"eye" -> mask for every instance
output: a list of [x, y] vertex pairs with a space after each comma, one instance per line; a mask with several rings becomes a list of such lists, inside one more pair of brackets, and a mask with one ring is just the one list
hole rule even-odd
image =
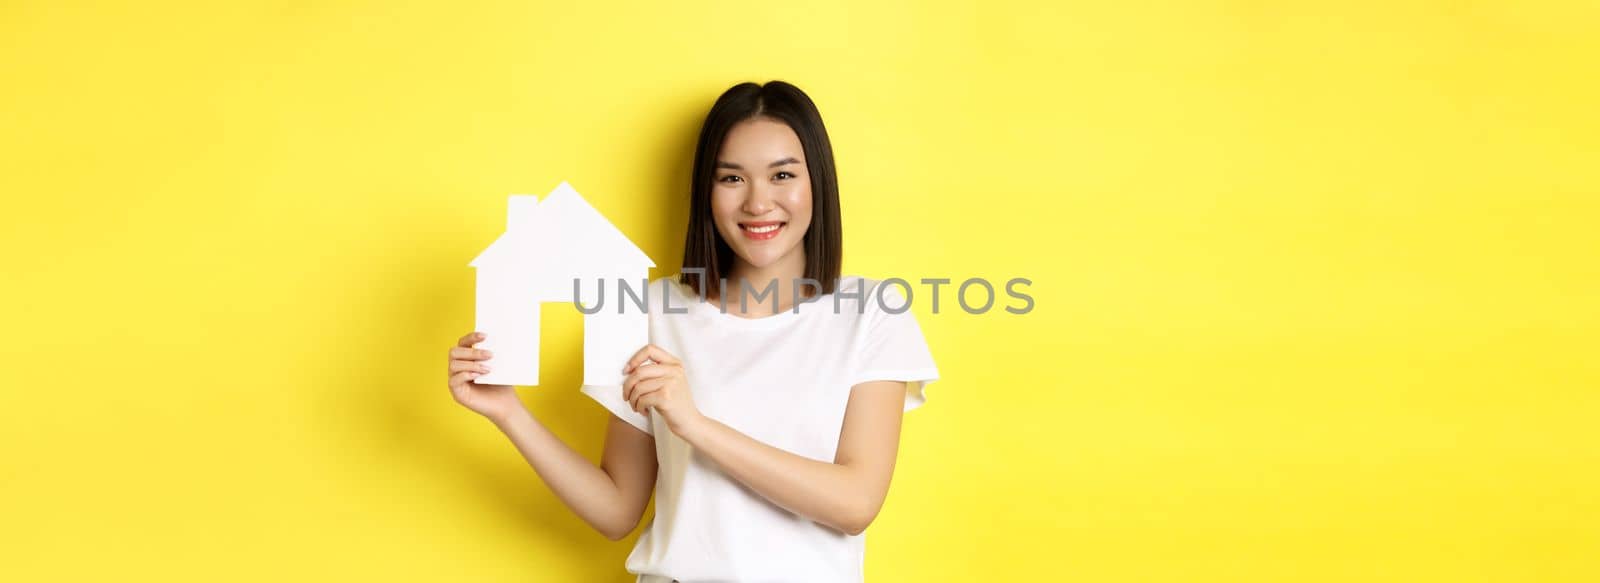
[[775, 176], [775, 178], [781, 179], [788, 178], [792, 178], [796, 176], [786, 171], [779, 171]]
[[742, 177], [735, 175], [726, 175], [718, 179], [719, 182], [724, 182], [726, 183], [732, 180], [742, 180]]

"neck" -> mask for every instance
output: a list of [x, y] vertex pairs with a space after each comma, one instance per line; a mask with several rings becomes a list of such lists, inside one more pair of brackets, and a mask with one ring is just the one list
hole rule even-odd
[[[765, 296], [758, 305], [753, 297], [746, 297], [744, 310], [739, 309], [739, 297], [743, 290], [742, 285], [748, 285], [753, 292], [745, 292], [754, 295], [770, 288], [776, 291], [779, 312], [791, 308], [795, 302], [794, 296], [796, 284], [804, 275], [806, 260], [804, 249], [798, 247], [790, 253], [769, 265], [761, 267], [752, 265], [737, 256], [728, 278], [728, 313], [758, 316], [772, 314], [772, 298]], [[813, 289], [807, 288], [804, 292], [811, 293]]]

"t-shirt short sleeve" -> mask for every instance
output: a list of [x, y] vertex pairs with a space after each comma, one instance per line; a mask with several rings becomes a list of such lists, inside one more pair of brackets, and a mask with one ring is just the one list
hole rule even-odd
[[907, 382], [904, 411], [910, 411], [922, 405], [926, 400], [925, 390], [927, 385], [939, 378], [937, 369], [920, 327], [898, 285], [880, 283], [866, 291], [860, 343], [852, 377], [851, 387], [864, 382], [886, 380]]
[[627, 401], [622, 398], [623, 388], [619, 386], [583, 385], [579, 391], [590, 397], [618, 417], [644, 432], [653, 435], [649, 418], [633, 410]]

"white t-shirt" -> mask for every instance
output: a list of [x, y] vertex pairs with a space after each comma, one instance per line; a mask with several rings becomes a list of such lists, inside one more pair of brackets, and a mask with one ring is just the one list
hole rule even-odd
[[[766, 444], [819, 461], [833, 463], [851, 390], [855, 384], [876, 380], [907, 381], [905, 412], [923, 404], [925, 386], [939, 376], [918, 324], [897, 285], [884, 286], [880, 303], [878, 281], [853, 276], [842, 278], [835, 292], [773, 315], [770, 294], [752, 319], [723, 312], [718, 303], [699, 300], [692, 287], [679, 284], [676, 276], [654, 280], [648, 289], [650, 341], [682, 360], [695, 405], [704, 414]], [[655, 515], [626, 561], [626, 569], [647, 581], [655, 575], [688, 583], [717, 582], [862, 582], [865, 534], [851, 536], [785, 510], [728, 475], [668, 429], [657, 413], [647, 417], [631, 410], [618, 387], [583, 386], [583, 391], [617, 416], [654, 436], [658, 459]], [[730, 283], [729, 295], [735, 303], [738, 295]]]

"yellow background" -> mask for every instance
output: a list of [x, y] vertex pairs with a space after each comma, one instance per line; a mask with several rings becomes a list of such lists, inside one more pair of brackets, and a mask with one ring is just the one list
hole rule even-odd
[[[0, 579], [629, 581], [622, 563], [634, 540], [606, 542], [561, 505], [492, 426], [451, 402], [444, 383], [445, 348], [473, 325], [471, 258], [500, 232], [508, 193], [542, 193], [568, 179], [671, 274], [680, 259], [689, 163], [703, 113], [723, 89], [742, 80], [788, 79], [818, 101], [836, 147], [847, 228], [847, 271], [877, 277], [1030, 277], [1037, 307], [1029, 316], [915, 307], [944, 377], [908, 420], [890, 499], [867, 537], [870, 581], [1579, 581], [1600, 579], [1600, 233], [1600, 11], [1593, 2], [1115, 3], [643, 3], [621, 6], [512, 2], [0, 3], [0, 248], [4, 250], [0, 492]], [[596, 460], [607, 413], [577, 392], [578, 317], [546, 322], [546, 385], [522, 391], [536, 416]]]

